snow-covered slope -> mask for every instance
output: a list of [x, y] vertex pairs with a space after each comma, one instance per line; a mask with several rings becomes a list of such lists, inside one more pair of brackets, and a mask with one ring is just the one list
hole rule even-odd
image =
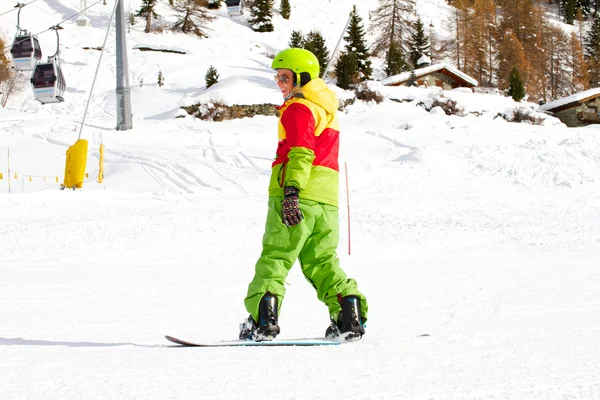
[[[244, 16], [229, 18], [223, 8], [209, 27], [209, 40], [169, 33], [145, 35], [139, 22], [127, 34], [134, 130], [116, 131], [114, 32], [109, 37], [81, 137], [89, 141], [88, 178], [80, 191], [59, 191], [55, 178], [64, 175], [65, 150], [77, 140], [100, 52], [82, 47], [101, 47], [114, 2], [89, 9], [91, 27], [77, 27], [71, 19], [63, 24], [61, 54], [68, 87], [64, 104], [40, 106], [27, 88], [12, 95], [0, 115], [0, 215], [0, 398], [7, 399], [163, 399], [272, 397], [286, 399], [598, 399], [600, 283], [600, 130], [596, 127], [569, 129], [550, 116], [540, 125], [510, 123], [501, 117], [522, 106], [502, 96], [408, 88], [384, 88], [372, 83], [387, 99], [380, 104], [358, 102], [341, 112], [341, 263], [370, 299], [370, 317], [365, 338], [361, 343], [330, 348], [174, 349], [161, 337], [165, 334], [208, 340], [233, 339], [246, 313], [242, 302], [261, 246], [270, 166], [276, 147], [276, 118], [264, 116], [219, 123], [198, 121], [180, 111], [181, 106], [211, 99], [240, 104], [282, 101], [272, 79], [269, 56], [285, 47], [292, 29], [321, 29], [333, 49], [352, 5], [342, 0], [319, 1], [294, 0], [291, 21], [275, 16], [276, 32], [262, 35], [249, 30]], [[328, 323], [327, 313], [296, 265], [288, 276], [288, 290], [281, 316], [282, 338], [322, 336]], [[21, 24], [37, 33], [78, 12], [78, 0], [47, 0], [24, 7]], [[444, 0], [418, 2], [425, 19], [439, 25], [449, 9]], [[457, 100], [465, 116], [446, 116], [439, 107], [427, 111], [439, 95]], [[11, 38], [17, 16], [8, 4], [0, 8], [0, 25]], [[211, 64], [219, 70], [220, 82], [206, 91], [203, 75]], [[104, 184], [96, 183], [100, 142], [106, 146]], [[187, 50], [185, 55], [133, 50], [138, 45]], [[39, 35], [46, 55], [54, 50], [53, 32]], [[359, 2], [366, 21], [376, 1]], [[161, 24], [174, 19], [163, 3]], [[167, 82], [162, 88], [156, 84], [159, 69]], [[135, 10], [140, 2], [132, 2], [125, 10]]]

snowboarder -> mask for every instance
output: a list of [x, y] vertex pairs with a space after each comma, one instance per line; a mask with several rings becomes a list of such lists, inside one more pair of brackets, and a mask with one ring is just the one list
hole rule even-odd
[[272, 67], [276, 72], [275, 80], [284, 98], [284, 103], [279, 108], [278, 145], [270, 179], [267, 221], [262, 243], [263, 249], [255, 267], [255, 275], [248, 288], [245, 305], [250, 315], [240, 326], [239, 338], [257, 341], [272, 340], [279, 334], [278, 315], [285, 293], [284, 281], [294, 262], [298, 259], [304, 275], [317, 291], [317, 296], [329, 309], [331, 324], [326, 331], [327, 338], [341, 336], [347, 340], [360, 339], [365, 332], [368, 308], [365, 296], [358, 290], [356, 281], [347, 277], [340, 265], [336, 252], [339, 237], [338, 208], [339, 170], [338, 164], [339, 126], [336, 114], [338, 103], [337, 95], [319, 78], [320, 66], [314, 54], [305, 49], [289, 48], [275, 55]]

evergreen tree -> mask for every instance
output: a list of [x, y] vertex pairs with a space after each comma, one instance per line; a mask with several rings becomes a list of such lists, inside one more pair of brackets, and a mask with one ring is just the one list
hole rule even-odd
[[577, 10], [580, 10], [583, 14], [583, 15], [587, 17], [590, 13], [591, 12], [592, 0], [577, 0]]
[[301, 32], [302, 31], [298, 31], [294, 30], [291, 34], [290, 41], [288, 45], [293, 48], [303, 48], [304, 42], [304, 38]]
[[524, 98], [526, 93], [524, 83], [520, 76], [519, 71], [517, 67], [513, 67], [513, 68], [510, 74], [509, 85], [508, 89], [507, 94], [512, 97], [514, 101], [519, 102]]
[[358, 14], [356, 6], [354, 4], [350, 17], [350, 22], [346, 31], [347, 35], [343, 37], [347, 43], [345, 47], [346, 53], [351, 53], [355, 55], [358, 65], [358, 70], [361, 75], [361, 80], [366, 80], [371, 78], [372, 71], [371, 62], [368, 55], [368, 49], [366, 44], [364, 28], [361, 17]]
[[304, 44], [304, 49], [311, 51], [316, 57], [318, 60], [322, 72], [327, 65], [329, 58], [329, 52], [326, 46], [325, 41], [323, 37], [320, 32], [316, 31], [312, 31], [307, 34]]
[[431, 57], [429, 40], [425, 33], [424, 24], [419, 16], [413, 25], [413, 32], [410, 37], [409, 45], [410, 51], [410, 61], [413, 67], [416, 68], [418, 67], [417, 63], [421, 56], [425, 55], [430, 58]]
[[172, 28], [173, 30], [185, 33], [192, 33], [200, 37], [209, 37], [203, 30], [202, 21], [212, 21], [214, 17], [206, 13], [204, 8], [208, 5], [207, 0], [174, 0], [172, 8], [181, 14], [179, 20], [176, 21]]
[[578, 0], [560, 0], [560, 11], [562, 15], [564, 22], [568, 24], [573, 25], [575, 18], [577, 8], [577, 4]]
[[205, 77], [206, 87], [209, 88], [215, 84], [218, 83], [219, 76], [217, 70], [211, 65], [207, 71], [205, 75]]
[[159, 87], [162, 87], [164, 84], [164, 80], [165, 82], [164, 76], [161, 70], [159, 70], [158, 78], [158, 82], [157, 83]]
[[290, 0], [281, 0], [280, 10], [281, 14], [284, 19], [289, 20], [291, 13], [291, 7], [289, 1]]
[[157, 0], [142, 0], [141, 6], [140, 10], [137, 11], [136, 16], [142, 17], [146, 18], [146, 26], [144, 32], [148, 34], [151, 30], [151, 24], [152, 18], [157, 19], [160, 17], [155, 11], [156, 3], [157, 5]]
[[590, 88], [600, 87], [600, 14], [597, 14], [594, 18], [593, 23], [585, 39], [584, 44], [585, 54], [589, 68]]
[[251, 25], [252, 29], [257, 32], [273, 32], [274, 28], [272, 21], [272, 9], [274, 4], [274, 0], [255, 0], [250, 10], [250, 17], [248, 21]]
[[354, 53], [347, 53], [343, 52], [345, 53], [340, 54], [335, 66], [335, 72], [337, 79], [337, 86], [343, 89], [347, 90], [351, 89], [353, 85], [359, 81], [359, 65], [357, 57]]
[[396, 75], [407, 70], [407, 66], [401, 49], [399, 44], [392, 42], [388, 51], [385, 58], [385, 65], [384, 70], [387, 76], [391, 76]]
[[[577, 12], [581, 12], [586, 18], [590, 14], [591, 10], [592, 0], [560, 0], [559, 8], [562, 15], [564, 22], [573, 25]], [[596, 0], [596, 6], [598, 3]]]

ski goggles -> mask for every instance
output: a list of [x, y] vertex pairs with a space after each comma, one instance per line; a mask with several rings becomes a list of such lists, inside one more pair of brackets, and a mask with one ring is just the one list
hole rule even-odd
[[280, 75], [276, 74], [274, 76], [274, 80], [277, 84], [280, 80], [283, 84], [287, 84], [289, 82], [290, 78], [284, 75]]

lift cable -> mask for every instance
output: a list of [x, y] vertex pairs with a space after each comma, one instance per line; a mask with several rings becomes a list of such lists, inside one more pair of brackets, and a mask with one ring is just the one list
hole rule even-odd
[[0, 13], [0, 16], [2, 16], [11, 12], [15, 11], [15, 9], [24, 7], [33, 3], [37, 1], [38, 0], [34, 0], [30, 2], [25, 4], [21, 3], [17, 3], [17, 5], [13, 7], [13, 9], [7, 11], [2, 13]]
[[86, 105], [78, 136], [78, 140], [80, 140], [86, 117], [96, 81], [100, 67], [104, 51], [106, 47], [106, 43], [110, 32], [110, 30], [115, 13], [120, 0], [115, 0], [115, 4], [109, 22], [106, 32], [105, 38], [103, 43], [101, 52], [92, 84]]
[[[81, 14], [89, 9], [93, 7], [97, 4], [104, 1], [105, 0], [98, 0], [93, 4], [89, 6], [77, 13], [67, 18], [45, 30], [35, 34], [30, 35], [33, 36], [38, 36], [48, 31], [53, 30], [58, 26], [63, 23]], [[5, 56], [9, 51], [10, 53], [10, 47], [6, 49], [5, 48], [4, 52]], [[33, 0], [36, 1], [38, 0]]]

